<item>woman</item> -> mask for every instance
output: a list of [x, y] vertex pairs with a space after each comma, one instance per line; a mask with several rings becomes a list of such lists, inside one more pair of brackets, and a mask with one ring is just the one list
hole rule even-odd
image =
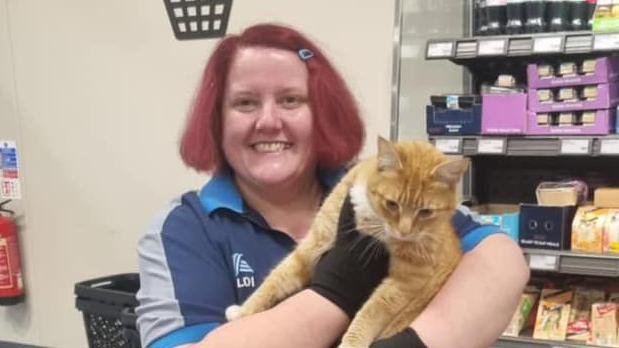
[[[357, 255], [334, 249], [321, 261], [311, 286], [270, 310], [225, 325], [224, 309], [233, 303], [242, 303], [261, 282], [272, 267], [288, 253], [307, 232], [321, 201], [341, 176], [343, 167], [355, 158], [362, 146], [364, 131], [354, 99], [343, 81], [319, 49], [301, 34], [289, 28], [273, 25], [258, 25], [222, 40], [208, 62], [197, 98], [181, 141], [181, 156], [189, 166], [214, 175], [201, 191], [184, 194], [152, 227], [139, 244], [142, 287], [139, 293], [138, 324], [145, 347], [172, 347], [197, 342], [206, 337], [199, 347], [329, 347], [342, 334], [363, 299], [383, 277], [385, 260], [377, 260], [375, 269], [351, 271], [360, 267]], [[494, 227], [479, 225], [464, 213], [459, 213], [454, 221], [468, 252], [448, 282], [430, 305], [406, 332], [374, 345], [384, 347], [417, 346], [446, 347], [485, 346], [494, 341], [508, 322], [528, 276], [528, 270], [518, 247]]]

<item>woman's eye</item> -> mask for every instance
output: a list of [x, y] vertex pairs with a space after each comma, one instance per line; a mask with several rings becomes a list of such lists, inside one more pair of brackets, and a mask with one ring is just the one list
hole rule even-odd
[[418, 212], [418, 216], [423, 219], [429, 218], [433, 216], [434, 212], [432, 209], [420, 209]]
[[233, 102], [233, 107], [238, 110], [242, 112], [248, 112], [253, 111], [257, 104], [258, 103], [254, 100], [250, 99], [238, 99], [234, 101]]
[[386, 200], [385, 203], [386, 208], [391, 211], [393, 212], [397, 212], [399, 211], [399, 207], [398, 203], [392, 200]]
[[288, 109], [293, 109], [299, 107], [302, 103], [302, 98], [297, 96], [287, 96], [283, 98], [281, 102], [284, 107]]

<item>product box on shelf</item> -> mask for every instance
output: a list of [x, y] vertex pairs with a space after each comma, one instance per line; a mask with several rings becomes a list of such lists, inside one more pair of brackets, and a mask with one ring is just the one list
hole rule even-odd
[[481, 116], [482, 112], [481, 105], [477, 104], [469, 108], [459, 109], [451, 109], [439, 107], [431, 105], [426, 105], [426, 123], [427, 133], [431, 135], [476, 135], [480, 134], [481, 126]]
[[619, 79], [619, 59], [614, 57], [602, 57], [595, 60], [595, 67], [592, 73], [586, 74], [578, 74], [574, 76], [551, 77], [545, 78], [540, 78], [538, 71], [538, 66], [544, 64], [528, 64], [527, 69], [528, 86], [531, 88], [546, 88], [595, 84], [606, 83]]
[[[539, 118], [544, 115], [548, 117], [560, 116], [560, 113], [549, 114], [543, 113], [528, 112], [528, 118], [526, 134], [531, 135], [603, 135], [610, 134], [614, 126], [612, 117], [610, 110], [598, 110], [590, 114], [595, 116], [591, 123], [581, 124], [554, 124], [550, 122], [546, 123], [540, 123]], [[581, 116], [584, 113], [580, 112]]]
[[520, 209], [519, 232], [519, 244], [524, 248], [531, 248], [555, 250], [570, 250], [571, 242], [571, 226], [575, 211], [575, 207], [556, 207], [542, 206], [531, 204], [521, 204]]
[[619, 188], [601, 187], [594, 190], [594, 204], [596, 207], [607, 208], [619, 208]]
[[[558, 112], [584, 110], [593, 110], [614, 108], [619, 102], [619, 85], [615, 83], [611, 84], [599, 84], [593, 97], [586, 100], [579, 99], [572, 101], [555, 101], [545, 102], [540, 99], [540, 92], [545, 90], [533, 89], [529, 89], [528, 94], [529, 110], [537, 112]], [[553, 94], [558, 94], [560, 90], [551, 90]], [[577, 90], [581, 93], [583, 91]]]
[[522, 134], [526, 132], [527, 114], [527, 95], [524, 93], [513, 93], [511, 94], [486, 94], [482, 95], [482, 134]]
[[519, 205], [499, 204], [487, 204], [476, 206], [471, 208], [478, 216], [479, 221], [486, 224], [491, 224], [499, 226], [502, 230], [508, 234], [510, 238], [517, 242], [518, 242], [519, 230]]

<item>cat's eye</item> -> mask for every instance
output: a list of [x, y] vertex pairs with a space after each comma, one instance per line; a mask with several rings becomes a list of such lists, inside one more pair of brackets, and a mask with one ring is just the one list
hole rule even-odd
[[419, 218], [424, 219], [426, 219], [431, 217], [434, 215], [434, 211], [431, 209], [424, 208], [419, 210], [418, 213]]
[[392, 212], [397, 212], [399, 211], [399, 207], [398, 203], [392, 200], [385, 200], [385, 205], [388, 210]]

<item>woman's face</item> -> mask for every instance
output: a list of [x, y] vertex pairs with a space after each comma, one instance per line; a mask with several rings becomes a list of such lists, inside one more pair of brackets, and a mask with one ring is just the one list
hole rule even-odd
[[315, 175], [316, 158], [312, 141], [313, 120], [308, 99], [308, 73], [305, 65], [296, 54], [283, 50], [259, 47], [247, 47], [239, 50], [232, 62], [228, 76], [222, 108], [223, 112], [223, 152], [228, 163], [235, 172], [236, 179], [252, 186], [265, 187], [290, 183], [295, 183], [304, 178]]

